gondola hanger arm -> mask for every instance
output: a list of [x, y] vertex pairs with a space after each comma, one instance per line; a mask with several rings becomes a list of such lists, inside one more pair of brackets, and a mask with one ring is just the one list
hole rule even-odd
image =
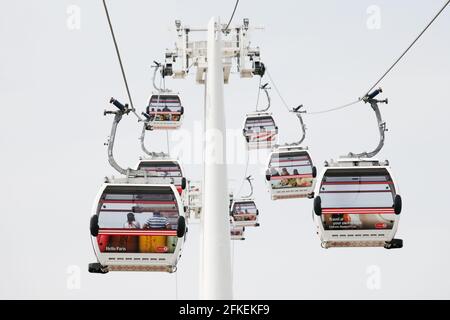
[[[161, 153], [153, 152], [149, 151], [147, 147], [145, 145], [145, 137], [147, 129], [149, 125], [148, 121], [147, 123], [146, 121], [143, 126], [141, 134], [139, 138], [141, 146], [142, 151], [151, 158], [160, 158], [169, 157], [169, 155], [162, 152]], [[149, 115], [143, 112], [142, 114], [145, 116], [147, 116]]]
[[380, 110], [378, 104], [383, 103], [387, 104], [389, 99], [379, 100], [374, 98], [384, 91], [380, 88], [379, 88], [363, 97], [361, 100], [365, 102], [370, 104], [376, 116], [379, 133], [379, 142], [375, 149], [369, 152], [356, 153], [350, 152], [347, 156], [354, 158], [371, 158], [375, 156], [383, 148], [385, 139], [385, 131], [387, 131], [386, 122], [382, 118]]
[[250, 175], [244, 179], [247, 180], [249, 184], [250, 188], [250, 193], [243, 198], [248, 198], [252, 197], [254, 189], [253, 186], [252, 181], [253, 179], [251, 175]]
[[258, 94], [258, 98], [256, 107], [256, 111], [259, 112], [265, 112], [269, 110], [271, 106], [271, 99], [268, 90], [272, 88], [268, 87], [268, 83], [266, 83], [258, 88], [260, 89], [258, 90], [263, 90], [265, 94], [267, 102], [267, 104], [265, 108], [260, 110], [258, 109], [259, 99], [259, 92]]
[[118, 110], [113, 111], [107, 110], [104, 111], [104, 115], [114, 114], [114, 118], [109, 139], [108, 144], [108, 160], [111, 166], [120, 173], [128, 177], [131, 176], [144, 176], [145, 172], [139, 170], [135, 170], [130, 168], [125, 169], [118, 164], [114, 157], [114, 152], [113, 154], [114, 149], [115, 139], [116, 134], [118, 125], [122, 119], [123, 115], [128, 115], [131, 110], [128, 106], [128, 104], [123, 104], [117, 100], [111, 97], [110, 103], [114, 105]]
[[[141, 135], [139, 139], [140, 140], [141, 148], [145, 154], [149, 155], [150, 156], [153, 154], [146, 148], [145, 143], [145, 136], [147, 129], [148, 124], [146, 123], [144, 123], [142, 130]], [[145, 114], [144, 112], [143, 115]]]
[[[154, 62], [154, 65], [150, 66], [155, 69], [154, 70], [152, 80], [153, 85], [154, 89], [158, 92], [168, 92], [171, 90], [163, 88], [157, 86], [156, 81], [156, 76], [160, 68], [163, 67], [162, 64], [156, 61], [152, 61]], [[161, 77], [164, 78], [164, 75], [162, 71], [161, 73]]]
[[303, 113], [307, 112], [300, 109], [303, 108], [303, 104], [295, 108], [293, 108], [292, 112], [295, 113], [295, 114], [299, 120], [301, 129], [302, 132], [301, 137], [297, 143], [294, 144], [299, 145], [304, 141], [304, 140], [306, 136], [306, 127], [303, 120], [302, 116], [302, 112]]
[[[305, 125], [302, 117], [302, 113], [306, 113], [306, 111], [300, 109], [302, 109], [303, 108], [303, 104], [302, 104], [297, 107], [293, 108], [290, 112], [295, 113], [300, 123], [301, 132], [301, 136], [299, 140], [297, 142], [289, 143], [284, 144], [284, 146], [299, 146], [304, 140], [306, 136], [306, 125]], [[275, 145], [276, 148], [280, 146], [281, 145]]]

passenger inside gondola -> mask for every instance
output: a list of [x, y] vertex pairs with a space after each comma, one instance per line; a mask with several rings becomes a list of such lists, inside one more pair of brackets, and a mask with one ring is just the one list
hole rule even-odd
[[143, 227], [145, 229], [165, 229], [170, 228], [170, 226], [169, 221], [167, 217], [161, 216], [161, 212], [154, 212], [152, 216], [148, 219], [147, 220]]
[[231, 214], [234, 219], [234, 221], [256, 221], [257, 217], [258, 211], [254, 202], [252, 201], [244, 201], [242, 202], [235, 202], [232, 209]]
[[98, 211], [99, 217], [99, 233], [97, 237], [98, 246], [101, 252], [146, 253], [168, 253], [172, 252], [176, 246], [177, 240], [176, 232], [178, 225], [179, 212], [173, 193], [167, 191], [167, 188], [162, 188], [160, 192], [150, 191], [144, 187], [121, 187], [124, 189], [117, 188], [106, 189], [101, 198]]
[[150, 116], [150, 121], [163, 122], [180, 121], [183, 109], [179, 97], [175, 95], [153, 95], [150, 99], [149, 104], [147, 108], [147, 112]]
[[127, 215], [127, 220], [124, 225], [124, 228], [127, 229], [140, 229], [141, 227], [139, 222], [137, 220], [136, 222], [135, 215], [131, 212], [130, 211]]
[[313, 182], [313, 167], [309, 155], [300, 152], [298, 153], [286, 153], [274, 154], [271, 159], [268, 172], [270, 176], [270, 182], [272, 189], [293, 188], [303, 187], [301, 188], [311, 187]]

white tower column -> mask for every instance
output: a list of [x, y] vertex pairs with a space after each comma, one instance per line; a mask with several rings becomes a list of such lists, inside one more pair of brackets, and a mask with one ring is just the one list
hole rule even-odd
[[231, 244], [230, 234], [228, 189], [226, 157], [226, 140], [224, 102], [224, 91], [221, 30], [219, 19], [213, 18], [209, 21], [208, 28], [207, 65], [206, 89], [205, 140], [205, 154], [203, 196], [203, 210], [202, 229], [203, 233], [201, 253], [202, 257], [200, 270], [201, 286], [200, 291], [202, 299], [232, 299], [232, 273], [230, 248]]

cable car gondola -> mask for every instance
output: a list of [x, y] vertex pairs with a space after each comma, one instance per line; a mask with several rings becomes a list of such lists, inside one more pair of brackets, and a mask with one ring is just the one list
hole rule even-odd
[[182, 106], [180, 98], [178, 94], [172, 93], [167, 89], [158, 87], [155, 82], [157, 72], [161, 67], [161, 72], [162, 80], [166, 76], [171, 74], [169, 66], [165, 65], [164, 66], [155, 61], [153, 80], [153, 85], [157, 92], [156, 94], [151, 95], [146, 111], [147, 112], [142, 114], [148, 119], [147, 128], [149, 130], [158, 129], [162, 130], [173, 129], [178, 129], [182, 123], [184, 111], [184, 107]]
[[117, 128], [123, 116], [129, 113], [131, 109], [112, 98], [110, 102], [119, 109], [115, 111], [105, 111], [105, 114], [115, 114], [108, 145], [108, 158], [110, 165], [124, 176], [117, 179], [107, 179], [101, 188], [94, 203], [93, 213], [90, 223], [90, 231], [93, 242], [93, 247], [98, 262], [89, 264], [89, 272], [96, 273], [105, 273], [109, 271], [157, 271], [174, 272], [179, 258], [187, 229], [184, 216], [185, 212], [179, 193], [173, 184], [151, 184], [144, 170], [124, 169], [115, 161], [113, 150]]
[[246, 115], [244, 127], [243, 134], [247, 142], [248, 150], [257, 149], [270, 149], [276, 144], [276, 140], [278, 132], [278, 128], [276, 125], [271, 113], [263, 112], [258, 112], [254, 113], [250, 113]]
[[102, 273], [110, 271], [157, 271], [174, 272], [183, 246], [185, 231], [184, 215], [179, 194], [173, 185], [155, 185], [136, 183], [104, 183], [96, 199], [91, 220], [91, 235], [93, 239], [93, 246], [98, 262], [90, 265], [89, 272]]
[[258, 219], [259, 212], [254, 201], [250, 199], [248, 200], [243, 199], [239, 199], [234, 201], [233, 202], [231, 210], [231, 214], [235, 222], [235, 226], [259, 226]]
[[313, 165], [308, 149], [300, 147], [280, 147], [271, 153], [268, 166], [266, 173], [266, 179], [268, 183], [272, 200], [295, 198], [312, 197], [314, 189], [316, 174], [316, 169]]
[[326, 163], [320, 178], [320, 184], [316, 187], [313, 212], [323, 248], [336, 247], [369, 247], [402, 248], [403, 240], [394, 238], [397, 230], [402, 206], [402, 201], [397, 184], [394, 179], [388, 161], [381, 162], [372, 158], [383, 148], [385, 137], [386, 125], [381, 116], [377, 103], [387, 103], [387, 100], [376, 100], [375, 97], [382, 92], [381, 88], [364, 97], [363, 101], [370, 104], [376, 115], [379, 132], [379, 143], [373, 151], [360, 153], [350, 153], [336, 162]]
[[267, 83], [264, 85], [259, 87], [258, 98], [259, 101], [259, 93], [261, 89], [265, 91], [268, 103], [266, 107], [262, 110], [258, 110], [258, 101], [257, 104], [256, 111], [252, 113], [247, 113], [244, 123], [243, 135], [244, 135], [249, 150], [256, 149], [270, 149], [274, 145], [275, 145], [278, 132], [278, 128], [276, 125], [271, 113], [267, 112], [270, 107], [270, 97], [268, 93]]
[[301, 115], [300, 106], [292, 110], [296, 114], [300, 122], [302, 130], [302, 137], [298, 142], [281, 146], [277, 146], [270, 155], [266, 172], [266, 178], [271, 196], [271, 200], [295, 198], [312, 198], [315, 184], [316, 170], [307, 147], [301, 147], [300, 145], [303, 141], [305, 137], [305, 127]]
[[183, 117], [184, 109], [182, 105], [179, 97], [177, 94], [165, 93], [151, 95], [146, 111], [146, 116], [149, 122], [147, 129], [160, 129], [164, 130], [171, 129], [177, 129], [181, 126]]
[[251, 182], [252, 178], [249, 176], [245, 179], [249, 182], [251, 189], [250, 194], [244, 197], [235, 199], [231, 196], [230, 201], [230, 216], [233, 218], [234, 224], [237, 227], [245, 226], [250, 227], [257, 227], [260, 225], [258, 222], [259, 211], [253, 198], [251, 197], [253, 193], [253, 186]]
[[394, 238], [398, 225], [402, 204], [398, 188], [393, 178], [391, 170], [387, 163], [383, 163], [372, 159], [353, 159], [349, 158], [327, 165], [319, 178], [320, 184], [316, 187], [313, 211], [320, 239], [324, 248], [335, 247], [374, 247], [397, 248], [402, 247], [402, 240]]

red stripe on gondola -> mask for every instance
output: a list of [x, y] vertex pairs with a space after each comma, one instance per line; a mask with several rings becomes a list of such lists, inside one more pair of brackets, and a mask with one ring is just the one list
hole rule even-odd
[[174, 230], [147, 230], [119, 229], [105, 229], [101, 228], [100, 230], [99, 228], [99, 234], [104, 235], [109, 235], [130, 236], [176, 236], [178, 231]]
[[248, 135], [250, 136], [261, 137], [274, 135], [276, 133], [273, 131], [268, 131], [264, 132], [253, 132]]
[[367, 184], [393, 184], [393, 182], [391, 181], [366, 181], [362, 182], [358, 181], [352, 182], [354, 181], [350, 181], [348, 182], [323, 182], [322, 185], [346, 185]]
[[268, 118], [264, 119], [247, 119], [247, 124], [252, 123], [260, 123], [267, 122], [274, 123], [272, 119]]
[[323, 214], [395, 214], [395, 212], [393, 208], [323, 208], [322, 211]]
[[171, 204], [175, 205], [175, 201], [155, 201], [137, 200], [102, 200], [99, 202], [104, 203], [120, 203], [139, 204]]
[[[282, 156], [278, 156], [279, 160], [275, 162], [290, 162], [301, 161], [305, 161], [305, 160], [309, 161], [309, 158], [305, 156], [301, 157], [292, 157], [288, 159], [284, 160], [282, 160], [280, 159], [284, 157]], [[275, 155], [274, 157], [276, 157]]]
[[280, 168], [297, 167], [312, 167], [312, 165], [310, 164], [294, 165], [296, 164], [290, 165], [278, 165], [280, 166], [275, 165], [272, 163], [271, 162], [271, 167], [274, 168]]
[[393, 191], [389, 190], [347, 190], [343, 191], [320, 191], [320, 193], [378, 193], [387, 192], [391, 193]]
[[258, 137], [253, 136], [252, 138], [251, 136], [250, 142], [258, 142], [273, 141], [275, 138], [275, 136]]
[[166, 111], [162, 112], [164, 111], [152, 111], [148, 114], [153, 115], [168, 114], [177, 114], [175, 115], [182, 113], [178, 111], [179, 112], [173, 111], [175, 112]]
[[[115, 212], [122, 213], [126, 213], [130, 212], [130, 209], [114, 209], [106, 208], [102, 208], [98, 211], [101, 212], [106, 213]], [[175, 214], [176, 216], [178, 213], [178, 209], [174, 208], [173, 209], [167, 208], [163, 209], [165, 210], [159, 210], [159, 212], [164, 213], [170, 214], [171, 215]], [[143, 211], [139, 213], [150, 213], [153, 211]], [[145, 207], [141, 208], [144, 209], [145, 209]]]
[[[149, 107], [152, 108], [158, 107], [179, 108], [181, 104], [180, 103], [179, 101], [169, 101], [165, 100], [167, 101], [150, 101], [150, 103]], [[176, 104], [171, 106], [170, 104]]]
[[271, 176], [271, 180], [278, 180], [294, 178], [302, 178], [306, 177], [307, 178], [311, 178], [313, 177], [312, 174], [300, 174], [298, 175], [287, 175], [275, 176]]
[[161, 167], [157, 166], [158, 167], [152, 166], [145, 166], [145, 164], [140, 166], [147, 171], [179, 171], [181, 170], [177, 167], [175, 166], [169, 167], [170, 166], [163, 167], [165, 166]]
[[351, 211], [372, 211], [377, 212], [382, 211], [391, 212], [395, 212], [394, 209], [390, 208], [384, 209], [386, 208], [363, 208], [359, 209], [349, 208], [331, 209], [327, 208], [323, 208], [323, 211], [330, 212], [337, 212], [346, 211], [344, 212]]
[[179, 126], [179, 124], [167, 125], [156, 125], [152, 124], [152, 126], [154, 129], [158, 129], [173, 130], [177, 129]]

